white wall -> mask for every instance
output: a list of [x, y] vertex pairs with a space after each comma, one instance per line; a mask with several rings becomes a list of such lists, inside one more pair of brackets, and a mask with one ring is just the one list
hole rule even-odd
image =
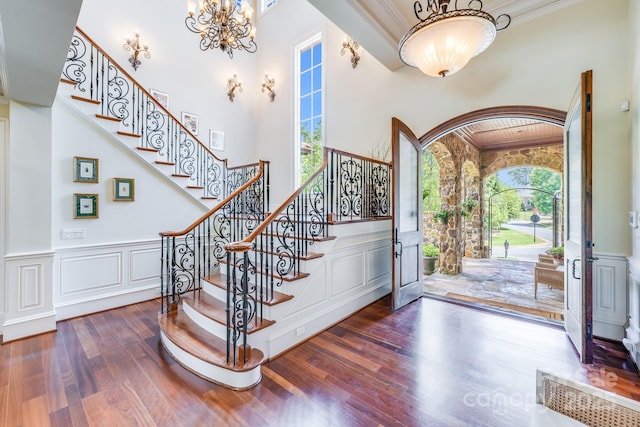
[[[50, 179], [54, 190], [51, 207], [52, 239], [54, 248], [94, 245], [98, 244], [129, 242], [159, 238], [159, 232], [182, 230], [207, 211], [202, 206], [163, 177], [145, 162], [134, 155], [131, 150], [122, 146], [118, 142], [57, 98], [53, 108], [53, 173]], [[97, 158], [99, 162], [99, 184], [73, 182], [73, 156]], [[99, 194], [99, 219], [74, 219], [73, 193]], [[135, 185], [135, 202], [113, 202], [113, 180], [117, 178], [133, 178]], [[62, 239], [62, 229], [84, 229], [85, 237], [81, 239]]]
[[[460, 72], [445, 79], [430, 78], [407, 66], [393, 74], [361, 49], [362, 60], [355, 70], [351, 69], [348, 58], [338, 55], [345, 34], [308, 3], [294, 0], [281, 0], [279, 5], [260, 21], [263, 49], [258, 56], [258, 68], [277, 69], [279, 74], [279, 96], [273, 108], [262, 107], [258, 116], [259, 153], [273, 162], [272, 188], [277, 196], [290, 191], [292, 179], [290, 165], [294, 156], [293, 129], [293, 46], [320, 29], [325, 32], [326, 94], [326, 145], [363, 154], [370, 152], [373, 145], [389, 142], [391, 117], [395, 116], [407, 123], [418, 136], [454, 116], [482, 108], [507, 105], [534, 105], [566, 110], [581, 72], [590, 69], [594, 71], [594, 237], [597, 252], [623, 254], [629, 253], [629, 235], [626, 222], [629, 200], [628, 184], [629, 180], [629, 114], [620, 112], [620, 102], [630, 99], [630, 82], [627, 33], [627, 0], [613, 0], [606, 9], [597, 0], [585, 0], [551, 15], [510, 28], [499, 34], [495, 43]], [[279, 156], [269, 155], [276, 150]]]
[[[251, 123], [254, 113], [255, 100], [260, 94], [260, 87], [255, 76], [256, 55], [244, 52], [236, 53], [232, 60], [219, 49], [204, 52], [199, 49], [200, 36], [189, 31], [183, 23], [187, 13], [187, 1], [119, 0], [84, 0], [77, 25], [119, 63], [125, 67], [142, 86], [170, 93], [170, 110], [179, 120], [182, 110], [199, 115], [199, 139], [207, 145], [209, 128], [225, 133], [225, 151], [217, 154], [230, 160], [230, 165], [238, 165], [259, 160], [248, 147], [255, 141], [255, 130]], [[148, 44], [151, 55], [150, 59], [142, 59], [142, 64], [137, 71], [127, 65], [130, 54], [124, 51], [123, 46], [127, 37], [132, 37], [136, 30], [140, 31], [141, 41]], [[228, 100], [226, 87], [227, 81], [235, 72], [242, 84], [244, 90], [238, 94], [234, 102]], [[258, 29], [258, 52], [261, 49]]]
[[[631, 102], [631, 123], [630, 154], [628, 162], [631, 166], [630, 210], [640, 212], [640, 96], [636, 95], [640, 92], [640, 3], [636, 1], [629, 1], [629, 17], [630, 39], [631, 43], [629, 56], [631, 61], [630, 67], [632, 79]], [[640, 227], [635, 229], [631, 230], [632, 246], [631, 256], [640, 263]]]

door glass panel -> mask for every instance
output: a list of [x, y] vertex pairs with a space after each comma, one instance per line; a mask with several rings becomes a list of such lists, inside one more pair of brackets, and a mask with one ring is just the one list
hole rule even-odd
[[416, 196], [418, 184], [417, 174], [418, 170], [418, 153], [404, 134], [400, 134], [400, 163], [403, 168], [399, 171], [400, 175], [399, 191], [400, 191], [399, 203], [400, 207], [399, 212], [400, 216], [399, 221], [399, 232], [415, 231], [419, 229], [417, 200]]
[[581, 195], [581, 162], [582, 158], [581, 149], [582, 148], [580, 118], [580, 104], [578, 100], [576, 109], [572, 112], [571, 121], [567, 135], [568, 153], [567, 170], [568, 181], [567, 196], [567, 211], [568, 215], [567, 220], [567, 231], [568, 239], [579, 243], [581, 239], [581, 208], [582, 204]]

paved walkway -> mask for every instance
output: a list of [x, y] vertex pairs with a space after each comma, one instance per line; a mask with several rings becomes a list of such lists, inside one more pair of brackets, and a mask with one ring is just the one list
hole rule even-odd
[[555, 313], [556, 319], [561, 319], [564, 303], [564, 294], [562, 290], [550, 289], [542, 284], [538, 289], [538, 298], [534, 300], [533, 291], [533, 284], [535, 262], [498, 259], [475, 259], [463, 258], [463, 273], [456, 276], [450, 276], [438, 273], [428, 276], [424, 276], [424, 288], [426, 293], [454, 298], [459, 294], [463, 300], [466, 296], [471, 300], [477, 299], [489, 302], [502, 304], [512, 310], [522, 307], [523, 311], [531, 313], [537, 310]]

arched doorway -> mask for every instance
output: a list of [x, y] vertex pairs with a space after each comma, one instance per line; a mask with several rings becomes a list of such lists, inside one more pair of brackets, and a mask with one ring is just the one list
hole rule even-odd
[[[422, 135], [419, 140], [423, 147], [430, 150], [441, 163], [441, 199], [444, 207], [455, 213], [442, 233], [440, 262], [441, 272], [452, 275], [464, 273], [463, 257], [472, 258], [489, 257], [483, 233], [486, 210], [484, 203], [483, 181], [493, 173], [514, 166], [535, 166], [563, 172], [563, 126], [567, 112], [548, 108], [531, 106], [505, 106], [478, 110], [461, 115], [445, 122]], [[468, 200], [471, 208], [468, 212], [464, 207]], [[533, 274], [531, 269], [531, 287], [533, 290]]]

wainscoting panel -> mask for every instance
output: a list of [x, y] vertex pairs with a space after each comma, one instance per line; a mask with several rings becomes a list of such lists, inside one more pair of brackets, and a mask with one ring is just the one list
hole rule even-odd
[[628, 258], [629, 265], [628, 310], [628, 325], [625, 331], [625, 337], [623, 343], [631, 355], [637, 365], [640, 365], [640, 259]]
[[122, 285], [122, 272], [123, 268], [122, 263], [122, 252], [113, 252], [86, 256], [80, 256], [61, 259], [59, 263], [60, 269], [60, 291], [58, 297], [66, 297], [84, 293], [90, 291], [99, 291], [114, 288]]
[[57, 320], [61, 320], [151, 299], [160, 296], [160, 240], [151, 240], [102, 245], [97, 245], [57, 249], [55, 257], [54, 303]]
[[29, 265], [19, 265], [19, 278], [20, 295], [19, 310], [22, 311], [36, 308], [40, 308], [44, 306], [43, 298], [44, 296], [42, 287], [43, 283], [43, 264], [33, 264]]
[[367, 254], [367, 263], [368, 267], [367, 271], [368, 275], [367, 280], [370, 281], [379, 279], [390, 274], [391, 262], [391, 243], [368, 251]]
[[625, 257], [612, 255], [597, 255], [593, 265], [593, 335], [622, 342], [627, 314], [627, 261]]
[[151, 282], [156, 283], [159, 281], [159, 262], [162, 254], [159, 245], [157, 248], [137, 250], [131, 250], [129, 254], [129, 264], [131, 267], [129, 271], [129, 283]]
[[292, 307], [281, 313], [279, 306], [274, 307], [275, 324], [264, 330], [264, 336], [259, 332], [255, 334], [256, 346], [265, 352], [266, 358], [272, 358], [332, 325], [385, 295], [390, 293], [391, 285], [390, 221], [379, 221], [370, 223], [333, 225], [328, 234], [337, 236], [333, 243], [325, 242], [317, 250], [325, 254], [320, 263], [312, 269], [306, 270], [312, 275], [298, 282], [292, 282], [286, 290], [295, 297], [282, 305]]
[[332, 258], [331, 271], [332, 296], [334, 297], [348, 291], [364, 285], [364, 253], [360, 252], [355, 254], [337, 254]]
[[6, 342], [56, 329], [51, 291], [53, 253], [14, 254], [8, 254], [5, 258], [5, 313], [2, 327], [3, 337], [3, 342]]

